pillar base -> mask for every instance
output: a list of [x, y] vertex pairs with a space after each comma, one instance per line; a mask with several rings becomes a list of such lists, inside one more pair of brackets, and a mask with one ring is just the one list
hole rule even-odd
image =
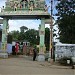
[[2, 53], [1, 51], [0, 56], [0, 58], [8, 58], [8, 53]]
[[51, 51], [49, 51], [48, 63], [49, 61], [50, 63], [51, 57]]
[[53, 64], [53, 59], [50, 59], [50, 63]]
[[53, 64], [53, 60], [50, 56], [48, 59], [48, 63], [49, 61], [52, 65]]
[[45, 57], [44, 54], [39, 54], [38, 59], [37, 57], [37, 61], [45, 61]]
[[49, 63], [51, 58], [49, 56], [48, 61]]

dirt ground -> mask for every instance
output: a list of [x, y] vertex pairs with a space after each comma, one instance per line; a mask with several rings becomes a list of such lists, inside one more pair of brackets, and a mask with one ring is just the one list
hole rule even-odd
[[71, 67], [66, 66], [62, 66], [54, 65], [53, 63], [53, 65], [48, 62], [44, 62], [32, 61], [32, 57], [26, 56], [22, 56], [24, 57], [20, 56], [18, 57], [12, 57], [5, 59], [0, 59], [0, 75], [75, 75], [75, 69], [71, 69]]

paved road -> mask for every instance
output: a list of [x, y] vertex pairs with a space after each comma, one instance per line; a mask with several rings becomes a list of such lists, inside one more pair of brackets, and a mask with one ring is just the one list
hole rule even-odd
[[46, 62], [42, 62], [32, 61], [32, 58], [25, 57], [21, 57], [17, 58], [13, 57], [15, 58], [1, 59], [0, 60], [0, 75], [75, 75], [75, 69], [71, 69], [70, 67], [59, 66], [49, 64], [51, 63]]

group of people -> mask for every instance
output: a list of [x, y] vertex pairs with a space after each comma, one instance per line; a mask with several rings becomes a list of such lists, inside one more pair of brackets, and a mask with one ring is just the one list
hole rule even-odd
[[19, 44], [17, 42], [16, 44], [12, 46], [12, 53], [13, 55], [17, 55], [19, 51]]
[[[14, 52], [14, 55], [17, 55], [20, 49], [19, 47], [19, 43], [16, 43], [15, 46], [12, 47], [12, 51]], [[33, 48], [33, 61], [37, 60], [36, 59], [37, 53], [37, 49], [35, 48]], [[24, 49], [25, 49], [25, 48], [24, 47]]]

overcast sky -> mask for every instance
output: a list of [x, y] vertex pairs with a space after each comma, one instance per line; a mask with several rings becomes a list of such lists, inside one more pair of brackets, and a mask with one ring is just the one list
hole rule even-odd
[[[9, 31], [17, 30], [21, 30], [20, 29], [21, 26], [25, 26], [29, 28], [30, 29], [37, 29], [37, 31], [40, 23], [41, 25], [41, 21], [39, 20], [9, 20]], [[6, 0], [0, 0], [0, 9], [2, 6], [6, 6], [5, 5]], [[49, 27], [48, 23], [46, 26], [45, 24], [45, 27]], [[48, 0], [46, 0], [46, 1], [48, 5]]]

